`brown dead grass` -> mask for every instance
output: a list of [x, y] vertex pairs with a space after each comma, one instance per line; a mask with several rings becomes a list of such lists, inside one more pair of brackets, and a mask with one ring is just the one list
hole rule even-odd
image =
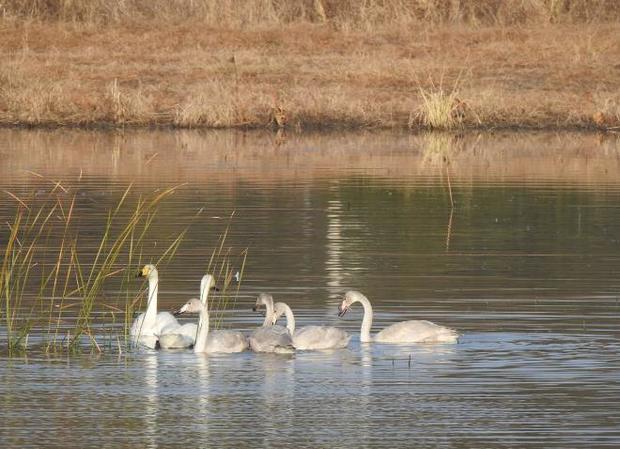
[[[381, 10], [376, 2], [323, 2], [325, 19], [313, 13], [314, 1], [296, 2], [298, 9], [264, 9], [260, 20], [247, 21], [223, 7], [219, 17], [210, 6], [213, 2], [186, 2], [206, 8], [191, 21], [164, 19], [138, 1], [89, 3], [91, 12], [53, 8], [55, 2], [21, 2], [32, 6], [30, 10], [14, 8], [0, 20], [0, 125], [86, 126], [275, 127], [307, 128], [318, 127], [435, 128], [452, 127], [617, 128], [620, 124], [620, 21], [616, 10], [591, 18], [596, 8], [578, 9], [582, 2], [461, 2], [460, 19], [436, 7], [428, 18], [429, 10], [403, 9], [408, 2], [384, 1], [390, 8]], [[433, 105], [451, 120], [445, 127], [432, 120], [425, 99], [436, 93], [440, 82], [445, 92]], [[516, 8], [506, 13], [507, 4], [566, 7], [551, 15], [549, 8], [518, 14]], [[480, 12], [485, 4], [499, 6], [492, 20]], [[354, 10], [353, 4], [375, 5], [373, 10]], [[113, 10], [121, 4], [133, 6], [136, 11]], [[278, 3], [255, 0], [252, 7], [272, 5]], [[342, 5], [348, 6], [351, 17], [347, 20]], [[607, 4], [602, 0], [590, 4], [603, 8]], [[63, 2], [76, 8], [81, 2]], [[411, 11], [408, 17], [396, 12]], [[44, 12], [55, 20], [43, 19]], [[440, 4], [430, 1], [415, 4]]]

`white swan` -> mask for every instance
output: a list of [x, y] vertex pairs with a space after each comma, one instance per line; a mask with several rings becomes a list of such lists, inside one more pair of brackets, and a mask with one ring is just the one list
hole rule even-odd
[[[174, 328], [170, 327], [166, 328], [166, 333], [159, 335], [159, 344], [162, 349], [183, 349], [192, 347], [194, 344], [197, 336], [198, 326], [196, 323], [187, 323]], [[199, 313], [202, 307], [202, 304], [200, 300], [196, 298], [192, 298], [180, 308], [172, 313], [175, 317], [186, 312]]]
[[[159, 336], [159, 346], [164, 349], [180, 349], [191, 348], [196, 340], [196, 335], [198, 332], [198, 325], [195, 323], [189, 323], [180, 325], [175, 328], [171, 326], [165, 329], [165, 333]], [[185, 309], [182, 307], [174, 312], [173, 315], [177, 316], [185, 312], [191, 311], [195, 313], [200, 313], [201, 306], [197, 304], [206, 304], [208, 295], [210, 290], [214, 290], [219, 291], [212, 276], [210, 280], [205, 274], [200, 281], [200, 299], [193, 298], [188, 301], [186, 305], [193, 301], [194, 305]]]
[[287, 328], [279, 325], [272, 325], [272, 319], [274, 312], [274, 305], [273, 298], [270, 294], [261, 293], [257, 299], [255, 306], [252, 310], [259, 311], [263, 305], [266, 309], [263, 326], [255, 330], [249, 337], [249, 345], [252, 350], [256, 352], [272, 352], [285, 353], [294, 351], [291, 335]]
[[[209, 332], [208, 292], [214, 287], [214, 277], [208, 274], [203, 276], [201, 283], [200, 300], [192, 298], [177, 311], [176, 310], [175, 315], [179, 315], [183, 313], [200, 313], [199, 324], [186, 324], [169, 335], [162, 335], [160, 338], [160, 344], [164, 347], [187, 347], [192, 346], [180, 346], [190, 341], [194, 346], [194, 352], [199, 353], [232, 353], [244, 351], [248, 346], [248, 342], [245, 336], [241, 332], [229, 330], [216, 330]], [[177, 344], [179, 346], [167, 346], [167, 345]], [[176, 332], [182, 328], [186, 328], [180, 332]]]
[[361, 327], [360, 340], [363, 343], [372, 341], [384, 343], [458, 343], [458, 335], [455, 330], [435, 324], [429, 321], [423, 320], [417, 320], [405, 321], [391, 325], [379, 332], [372, 338], [370, 332], [372, 325], [373, 314], [372, 307], [369, 300], [361, 293], [357, 291], [348, 291], [339, 307], [339, 316], [341, 317], [346, 313], [353, 303], [360, 302], [364, 308], [364, 314]]
[[348, 344], [350, 337], [346, 332], [338, 328], [330, 326], [306, 326], [296, 330], [294, 314], [291, 309], [286, 303], [280, 302], [274, 304], [274, 313], [272, 319], [272, 324], [275, 324], [282, 315], [285, 315], [287, 322], [287, 328], [292, 336], [292, 343], [296, 350], [321, 350], [345, 348]]
[[158, 343], [158, 336], [180, 326], [172, 314], [168, 312], [163, 312], [157, 313], [158, 279], [158, 273], [155, 265], [147, 264], [138, 272], [137, 277], [148, 277], [149, 288], [146, 312], [139, 315], [134, 321], [130, 330], [130, 334], [132, 341], [136, 344], [148, 347], [153, 349], [157, 347]]

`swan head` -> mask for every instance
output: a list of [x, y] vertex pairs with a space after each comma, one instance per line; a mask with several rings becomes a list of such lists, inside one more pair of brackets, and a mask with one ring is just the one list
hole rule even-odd
[[213, 275], [209, 274], [205, 274], [201, 279], [201, 291], [205, 290], [209, 290], [218, 291], [220, 290], [215, 285], [215, 279]]
[[262, 306], [266, 307], [270, 304], [274, 305], [273, 304], [273, 299], [272, 295], [265, 293], [261, 293], [258, 297], [256, 301], [255, 305], [252, 310], [255, 312], [262, 312]]
[[182, 306], [178, 309], [172, 312], [173, 316], [178, 316], [185, 313], [199, 313], [202, 309], [202, 304], [198, 298], [191, 298]]
[[146, 264], [139, 270], [136, 276], [137, 277], [145, 277], [149, 278], [155, 276], [157, 276], [157, 270], [154, 264]]
[[359, 292], [351, 290], [351, 291], [346, 292], [342, 301], [338, 308], [338, 316], [340, 317], [344, 316], [349, 309], [353, 303], [360, 301], [365, 296]]
[[271, 318], [271, 324], [274, 325], [277, 323], [278, 319], [284, 315], [286, 311], [286, 306], [284, 303], [278, 302], [274, 304], [274, 312]]

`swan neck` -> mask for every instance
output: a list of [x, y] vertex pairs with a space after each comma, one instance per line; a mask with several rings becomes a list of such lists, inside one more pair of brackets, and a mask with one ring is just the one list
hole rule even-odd
[[200, 315], [197, 334], [194, 346], [194, 352], [199, 353], [205, 352], [205, 351], [209, 329], [209, 315], [207, 305], [203, 304], [201, 312], [200, 310]]
[[292, 310], [289, 306], [285, 304], [284, 307], [284, 311], [287, 322], [286, 326], [292, 336], [294, 334], [296, 325], [295, 320], [295, 318]]
[[207, 307], [208, 305], [208, 301], [209, 289], [207, 285], [207, 282], [203, 279], [202, 281], [201, 279], [200, 292], [200, 301], [203, 306]]
[[143, 326], [146, 329], [150, 329], [155, 327], [157, 318], [157, 308], [158, 286], [158, 278], [157, 273], [153, 273], [148, 279], [149, 284], [147, 304], [147, 309], [145, 315]]
[[371, 340], [370, 330], [371, 330], [373, 318], [373, 311], [370, 302], [366, 297], [363, 296], [357, 300], [362, 304], [364, 309], [364, 313], [360, 333], [360, 341], [363, 343], [370, 342]]
[[272, 319], [274, 312], [274, 307], [273, 300], [266, 301], [266, 305], [265, 303], [266, 309], [265, 318], [263, 323], [263, 327], [271, 326], [272, 324]]

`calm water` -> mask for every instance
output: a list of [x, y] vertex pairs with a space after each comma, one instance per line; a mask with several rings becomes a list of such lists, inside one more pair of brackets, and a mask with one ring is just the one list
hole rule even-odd
[[[59, 181], [69, 195], [78, 194], [74, 213], [79, 223], [81, 258], [92, 257], [108, 211], [132, 182], [131, 199], [179, 184], [177, 192], [165, 202], [150, 231], [142, 259], [155, 260], [180, 230], [191, 226], [173, 261], [160, 268], [160, 309], [170, 309], [197, 294], [199, 280], [233, 211], [226, 247], [238, 269], [246, 247], [248, 256], [239, 296], [224, 315], [225, 326], [250, 331], [262, 319], [249, 311], [257, 294], [264, 291], [292, 305], [299, 325], [325, 323], [342, 327], [355, 335], [348, 350], [281, 356], [246, 353], [229, 356], [197, 356], [190, 351], [146, 351], [75, 356], [47, 355], [34, 343], [27, 356], [0, 359], [0, 447], [344, 447], [620, 447], [620, 281], [620, 141], [593, 135], [506, 135], [457, 137], [368, 134], [277, 136], [269, 134], [166, 132], [91, 133], [87, 132], [36, 132], [0, 130], [0, 189], [35, 202]], [[365, 292], [375, 307], [375, 330], [400, 320], [423, 318], [456, 328], [464, 335], [459, 345], [359, 345], [360, 309], [355, 307], [343, 320], [335, 317], [340, 295], [351, 287]], [[0, 223], [12, 220], [17, 202], [2, 192]], [[118, 284], [106, 285], [97, 306], [117, 305]], [[2, 226], [0, 246], [5, 247], [9, 228]], [[6, 330], [0, 324], [0, 343], [6, 347]]]

